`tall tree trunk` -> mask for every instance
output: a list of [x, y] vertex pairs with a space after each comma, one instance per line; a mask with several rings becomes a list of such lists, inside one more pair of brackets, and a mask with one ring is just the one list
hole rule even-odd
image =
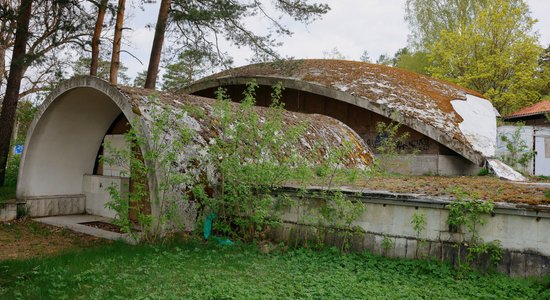
[[120, 65], [120, 55], [122, 32], [123, 28], [124, 16], [125, 4], [125, 0], [119, 0], [118, 5], [114, 37], [112, 54], [110, 70], [110, 83], [116, 85], [117, 81], [118, 73]]
[[171, 4], [171, 0], [162, 0], [160, 5], [157, 23], [156, 22], [155, 34], [152, 47], [145, 85], [144, 87], [147, 89], [155, 89], [157, 78], [164, 39], [164, 35], [166, 30], [168, 17]]
[[4, 79], [5, 66], [5, 62], [6, 48], [2, 45], [0, 45], [0, 87], [2, 86]]
[[90, 70], [90, 76], [97, 76], [97, 74], [99, 63], [99, 49], [101, 33], [102, 32], [104, 19], [108, 2], [108, 0], [101, 0], [98, 9], [98, 14], [94, 30], [92, 41], [92, 52]]
[[25, 66], [26, 46], [29, 34], [29, 24], [31, 16], [32, 4], [33, 0], [22, 0], [18, 12], [16, 32], [12, 57], [5, 95], [2, 105], [2, 109], [0, 113], [0, 186], [4, 185], [6, 167], [10, 144], [19, 96], [19, 92], [22, 78], [24, 73]]

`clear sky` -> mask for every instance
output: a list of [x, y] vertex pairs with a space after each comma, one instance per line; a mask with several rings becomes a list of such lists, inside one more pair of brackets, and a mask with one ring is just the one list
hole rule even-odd
[[[318, 0], [330, 4], [331, 11], [320, 20], [306, 26], [302, 24], [288, 21], [287, 25], [294, 32], [293, 36], [281, 39], [284, 44], [278, 51], [284, 56], [290, 56], [298, 58], [323, 58], [323, 52], [336, 48], [348, 59], [358, 60], [364, 50], [368, 51], [370, 57], [375, 59], [381, 54], [388, 54], [393, 55], [398, 49], [406, 46], [409, 29], [404, 20], [404, 0]], [[135, 29], [125, 33], [127, 42], [123, 49], [131, 52], [142, 61], [143, 65], [126, 53], [121, 54], [121, 60], [129, 69], [129, 75], [133, 77], [138, 72], [146, 69], [153, 37], [153, 30], [146, 28], [146, 24], [154, 24], [158, 11], [158, 4], [147, 4], [142, 11], [138, 8], [130, 8], [127, 20], [127, 26]], [[548, 46], [550, 42], [550, 0], [527, 0], [534, 18], [538, 19], [535, 29], [539, 32], [541, 45]], [[240, 49], [231, 49], [230, 54], [234, 57], [236, 66], [247, 64], [250, 52]], [[250, 20], [250, 24], [261, 23], [261, 20]]]

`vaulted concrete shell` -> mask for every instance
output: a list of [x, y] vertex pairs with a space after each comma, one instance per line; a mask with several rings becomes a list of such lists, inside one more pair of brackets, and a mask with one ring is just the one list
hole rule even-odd
[[[406, 125], [405, 131], [410, 131], [412, 141], [423, 147], [421, 154], [430, 154], [435, 158], [435, 169], [446, 175], [460, 175], [476, 173], [479, 166], [484, 165], [486, 158], [494, 155], [496, 138], [496, 120], [495, 111], [490, 102], [477, 92], [408, 71], [390, 67], [360, 62], [337, 60], [298, 60], [250, 65], [229, 70], [201, 79], [181, 91], [183, 92], [212, 98], [217, 87], [225, 87], [235, 100], [241, 93], [246, 83], [254, 80], [260, 85], [258, 105], [269, 105], [265, 98], [269, 98], [269, 87], [280, 81], [286, 89], [283, 97], [288, 110], [329, 115], [345, 123], [362, 136], [370, 147], [374, 148], [377, 137], [375, 131], [376, 122], [394, 120]], [[434, 173], [430, 168], [424, 168], [431, 158], [423, 159], [420, 154], [416, 173]]]
[[[129, 179], [119, 173], [105, 173], [104, 169], [98, 166], [98, 158], [101, 154], [103, 141], [110, 135], [123, 132], [124, 124], [128, 123], [146, 136], [150, 136], [148, 131], [152, 120], [147, 112], [150, 107], [150, 97], [154, 97], [161, 103], [177, 109], [190, 105], [204, 112], [202, 117], [187, 116], [186, 120], [179, 120], [183, 126], [188, 126], [196, 132], [193, 150], [204, 148], [220, 132], [214, 121], [213, 110], [214, 100], [190, 95], [177, 95], [148, 90], [111, 85], [103, 80], [93, 77], [78, 77], [64, 82], [55, 88], [39, 108], [28, 132], [21, 160], [17, 190], [17, 198], [27, 203], [30, 215], [39, 216], [85, 213], [104, 214], [109, 217], [114, 217], [113, 212], [101, 210], [109, 195], [104, 189], [114, 182], [122, 189], [129, 184]], [[306, 120], [309, 126], [306, 134], [296, 147], [305, 150], [318, 145], [321, 152], [341, 144], [345, 140], [352, 141], [356, 147], [354, 153], [343, 160], [346, 165], [356, 167], [366, 167], [372, 160], [370, 152], [361, 139], [346, 125], [330, 117], [309, 115], [287, 112], [284, 117], [288, 123]], [[148, 184], [149, 188], [156, 188], [157, 177], [149, 173]], [[257, 107], [260, 116], [266, 109]], [[153, 204], [152, 209], [153, 214], [158, 214]]]

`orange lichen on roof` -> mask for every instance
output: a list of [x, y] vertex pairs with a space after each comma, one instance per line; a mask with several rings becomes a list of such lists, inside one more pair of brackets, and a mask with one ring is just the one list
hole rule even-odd
[[[354, 167], [363, 168], [371, 164], [373, 160], [372, 153], [362, 139], [345, 124], [337, 120], [327, 116], [315, 114], [307, 114], [285, 111], [283, 117], [283, 123], [290, 127], [302, 125], [306, 126], [305, 132], [293, 147], [302, 154], [309, 155], [312, 161], [321, 162], [325, 160], [330, 150], [338, 146], [344, 145], [345, 140], [351, 142], [354, 148], [351, 152], [342, 159], [342, 163], [347, 167]], [[216, 99], [207, 98], [186, 94], [177, 94], [127, 87], [119, 86], [117, 87], [131, 102], [133, 107], [139, 107], [140, 112], [146, 111], [150, 97], [166, 105], [176, 108], [185, 108], [200, 126], [200, 138], [195, 142], [206, 147], [210, 140], [222, 134], [214, 112]], [[253, 107], [260, 117], [267, 117], [269, 108], [257, 106]], [[312, 149], [316, 149], [323, 156], [317, 157], [312, 154]], [[231, 103], [234, 109], [240, 104]], [[193, 115], [199, 109], [202, 113]]]
[[378, 106], [384, 106], [398, 113], [405, 119], [414, 119], [437, 128], [448, 137], [472, 148], [472, 144], [459, 129], [459, 125], [463, 120], [453, 107], [452, 101], [459, 100], [466, 100], [467, 94], [482, 98], [485, 98], [477, 92], [455, 85], [402, 69], [369, 63], [343, 60], [306, 59], [304, 60], [294, 60], [250, 65], [228, 70], [205, 78], [199, 81], [208, 81], [230, 77], [261, 77], [284, 78], [306, 82], [331, 88], [362, 98]]
[[206, 78], [205, 80], [230, 76], [277, 76], [295, 78], [328, 86], [342, 87], [341, 84], [349, 84], [346, 90], [358, 96], [366, 96], [375, 94], [378, 89], [385, 92], [374, 96], [378, 97], [389, 96], [393, 93], [405, 96], [420, 96], [420, 100], [428, 99], [437, 102], [440, 109], [449, 113], [454, 112], [450, 100], [465, 99], [465, 94], [469, 94], [483, 98], [478, 92], [464, 88], [449, 82], [445, 82], [403, 69], [362, 62], [342, 60], [308, 59], [279, 62], [257, 64], [231, 69]]
[[520, 117], [536, 115], [540, 114], [549, 113], [550, 111], [550, 100], [545, 100], [537, 103], [531, 106], [523, 108], [505, 117], [505, 119], [517, 118]]

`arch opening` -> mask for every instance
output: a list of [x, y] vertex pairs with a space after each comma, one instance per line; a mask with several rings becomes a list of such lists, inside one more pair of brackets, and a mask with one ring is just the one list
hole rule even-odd
[[54, 98], [52, 102], [46, 103], [42, 114], [38, 114], [27, 139], [20, 169], [17, 192], [17, 198], [26, 202], [30, 216], [40, 216], [87, 213], [108, 217], [115, 217], [115, 212], [105, 208], [105, 203], [109, 201], [109, 193], [104, 189], [114, 183], [122, 189], [127, 188], [129, 179], [118, 174], [98, 173], [98, 156], [101, 152], [104, 139], [112, 133], [114, 124], [120, 123], [120, 119], [126, 120], [121, 109], [110, 96], [99, 90], [91, 87], [79, 87], [67, 91]]

